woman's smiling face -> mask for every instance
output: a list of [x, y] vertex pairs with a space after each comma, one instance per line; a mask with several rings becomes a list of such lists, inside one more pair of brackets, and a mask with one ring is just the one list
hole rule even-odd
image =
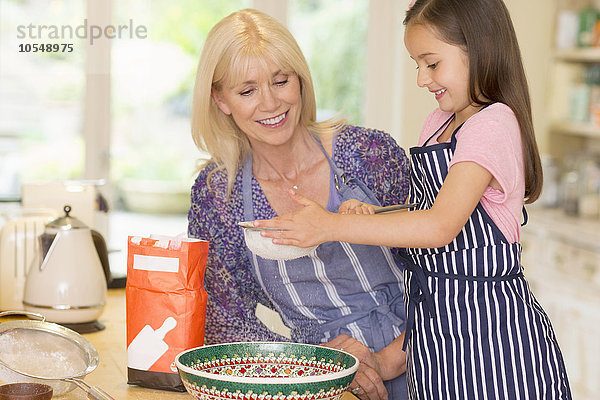
[[220, 90], [213, 90], [213, 97], [221, 111], [232, 116], [236, 124], [246, 135], [254, 148], [265, 144], [275, 146], [284, 144], [290, 140], [299, 125], [302, 103], [299, 79], [296, 74], [285, 72], [271, 62], [267, 62], [268, 71], [264, 69], [265, 64], [250, 58], [246, 74], [240, 82], [225, 82]]
[[457, 114], [457, 120], [464, 121], [476, 111], [469, 96], [469, 61], [467, 53], [459, 47], [448, 43], [440, 39], [433, 29], [426, 25], [420, 24], [408, 24], [405, 33], [405, 45], [411, 57], [417, 64], [417, 86], [425, 87], [435, 96], [441, 110]]

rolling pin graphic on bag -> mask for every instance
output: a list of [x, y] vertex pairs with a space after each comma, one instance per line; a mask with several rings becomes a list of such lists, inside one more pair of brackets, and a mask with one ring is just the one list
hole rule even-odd
[[163, 339], [168, 332], [175, 328], [177, 321], [172, 317], [167, 317], [164, 321], [161, 327], [154, 331], [150, 325], [146, 325], [136, 336], [127, 348], [127, 355], [128, 367], [140, 370], [149, 370], [152, 365], [168, 350], [169, 346]]

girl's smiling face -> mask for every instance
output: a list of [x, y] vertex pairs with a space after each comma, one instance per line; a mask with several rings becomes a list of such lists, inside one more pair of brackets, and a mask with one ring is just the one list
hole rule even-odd
[[404, 41], [411, 58], [417, 63], [417, 86], [425, 87], [435, 96], [441, 110], [456, 113], [457, 122], [463, 122], [476, 112], [478, 108], [473, 105], [468, 93], [469, 83], [469, 61], [467, 53], [459, 47], [441, 40], [434, 30], [427, 25], [413, 23], [406, 26]]

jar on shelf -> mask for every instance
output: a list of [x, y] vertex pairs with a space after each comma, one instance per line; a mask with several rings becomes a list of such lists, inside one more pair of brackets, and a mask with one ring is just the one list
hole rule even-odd
[[559, 10], [557, 14], [556, 43], [556, 50], [570, 50], [576, 48], [578, 44], [579, 18], [579, 14], [575, 8], [564, 8]]
[[580, 161], [579, 174], [579, 187], [578, 212], [580, 216], [590, 218], [597, 218], [600, 214], [600, 159], [598, 156], [590, 155], [584, 155]]
[[594, 64], [588, 67], [587, 66], [586, 78], [586, 82], [589, 86], [590, 95], [589, 104], [589, 119], [592, 125], [600, 128], [600, 64]]
[[559, 168], [555, 159], [549, 155], [545, 154], [541, 154], [541, 159], [544, 181], [541, 194], [539, 200], [542, 206], [551, 208], [559, 205], [560, 196], [559, 191]]
[[563, 173], [560, 182], [560, 204], [563, 210], [566, 214], [575, 216], [578, 215], [580, 185], [579, 166], [579, 154], [572, 153], [564, 157], [563, 162]]
[[579, 208], [578, 194], [579, 196], [579, 175], [577, 171], [570, 171], [565, 173], [562, 179], [561, 185], [562, 187], [562, 203], [564, 212], [569, 215], [578, 215], [579, 211], [578, 206]]
[[579, 47], [589, 47], [593, 46], [594, 42], [594, 36], [597, 22], [599, 18], [598, 10], [594, 6], [594, 4], [590, 1], [579, 13], [579, 26], [578, 31], [577, 42]]
[[571, 122], [578, 123], [587, 123], [590, 118], [590, 102], [591, 88], [587, 81], [586, 70], [584, 69], [572, 83], [569, 88], [569, 118]]

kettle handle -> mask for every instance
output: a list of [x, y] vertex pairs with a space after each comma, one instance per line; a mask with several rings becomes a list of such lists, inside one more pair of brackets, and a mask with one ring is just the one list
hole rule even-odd
[[107, 246], [105, 241], [103, 237], [99, 232], [92, 229], [91, 233], [95, 248], [98, 254], [105, 276], [107, 284], [111, 284], [112, 278], [109, 263]]
[[42, 271], [44, 270], [48, 262], [49, 257], [51, 256], [57, 243], [59, 238], [62, 236], [62, 232], [59, 231], [54, 238], [40, 266], [39, 265], [39, 270]]

